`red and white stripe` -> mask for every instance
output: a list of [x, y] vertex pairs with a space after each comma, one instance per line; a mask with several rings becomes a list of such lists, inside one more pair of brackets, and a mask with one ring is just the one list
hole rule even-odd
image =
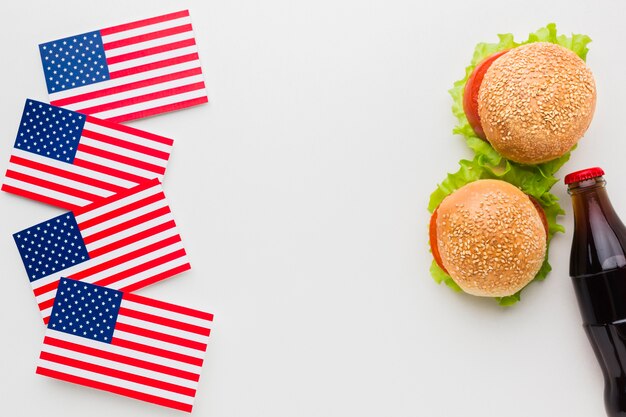
[[181, 11], [100, 30], [110, 76], [110, 80], [49, 94], [51, 104], [94, 115], [100, 118], [121, 122], [201, 104], [208, 101], [192, 25], [188, 10]]
[[177, 228], [160, 183], [156, 179], [134, 188], [128, 192], [122, 193], [75, 211], [73, 211], [90, 259], [32, 282], [33, 290], [45, 324], [49, 319], [60, 278], [64, 277], [104, 286], [123, 291], [133, 291], [190, 269], [190, 265]]
[[2, 190], [63, 208], [73, 210], [131, 188], [150, 179], [163, 179], [173, 143], [171, 139], [119, 124], [87, 116], [73, 164], [27, 152], [14, 147], [11, 155]]
[[38, 374], [118, 394], [191, 413], [213, 320], [212, 314], [151, 299], [124, 292], [112, 340], [110, 344], [50, 329], [46, 330], [43, 346], [36, 370]]

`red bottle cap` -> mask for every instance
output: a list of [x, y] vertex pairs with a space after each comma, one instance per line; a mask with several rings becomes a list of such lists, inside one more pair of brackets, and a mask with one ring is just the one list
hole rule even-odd
[[573, 172], [565, 176], [564, 182], [568, 185], [575, 182], [579, 182], [585, 180], [605, 175], [603, 169], [599, 167], [595, 167]]

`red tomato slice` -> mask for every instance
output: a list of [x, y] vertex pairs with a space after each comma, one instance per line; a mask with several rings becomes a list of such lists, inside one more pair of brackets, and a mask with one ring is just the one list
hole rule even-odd
[[530, 196], [528, 196], [535, 207], [541, 219], [544, 229], [546, 233], [546, 241], [548, 238], [548, 226], [547, 217], [544, 210], [538, 201], [538, 200], [533, 197], [529, 195]]
[[429, 231], [429, 240], [431, 252], [433, 256], [435, 261], [440, 268], [447, 273], [447, 271], [443, 265], [440, 254], [438, 250], [437, 241], [437, 228], [436, 224], [437, 218], [437, 208], [433, 213], [430, 220]]
[[471, 126], [477, 135], [482, 139], [486, 139], [486, 137], [480, 121], [480, 117], [478, 111], [478, 93], [485, 74], [495, 60], [508, 51], [509, 50], [504, 50], [495, 53], [486, 58], [475, 67], [467, 82], [464, 90], [463, 103], [464, 112]]

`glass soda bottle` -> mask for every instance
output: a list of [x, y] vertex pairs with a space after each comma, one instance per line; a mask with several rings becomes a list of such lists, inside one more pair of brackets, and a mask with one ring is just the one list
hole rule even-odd
[[626, 416], [626, 228], [614, 210], [607, 193], [603, 170], [597, 167], [571, 173], [564, 178], [572, 199], [575, 225], [570, 261], [570, 273], [582, 317], [584, 329], [592, 346], [603, 373], [605, 382], [604, 399], [607, 414], [611, 417]]

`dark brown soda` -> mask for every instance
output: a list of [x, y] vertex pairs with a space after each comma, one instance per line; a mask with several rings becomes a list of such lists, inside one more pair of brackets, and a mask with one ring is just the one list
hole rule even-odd
[[572, 197], [575, 221], [575, 226], [570, 259], [570, 273], [580, 309], [584, 328], [603, 372], [605, 383], [604, 397], [606, 412], [609, 417], [626, 416], [626, 228], [617, 215], [611, 204], [607, 194], [604, 178], [600, 176], [570, 184], [568, 190]]

